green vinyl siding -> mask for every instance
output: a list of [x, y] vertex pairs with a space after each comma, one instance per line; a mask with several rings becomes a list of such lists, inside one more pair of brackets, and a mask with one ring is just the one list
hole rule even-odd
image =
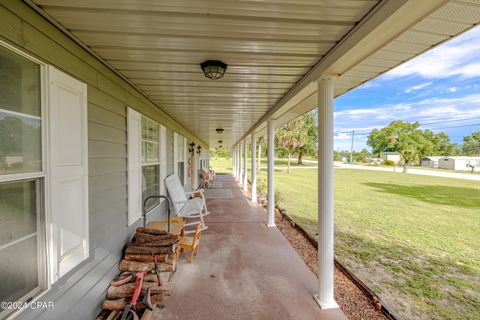
[[89, 199], [90, 258], [58, 281], [39, 301], [55, 301], [55, 310], [26, 310], [15, 319], [94, 319], [100, 310], [109, 281], [118, 273], [117, 266], [124, 245], [141, 221], [127, 228], [127, 126], [126, 111], [129, 106], [161, 124], [167, 128], [167, 174], [173, 174], [173, 131], [185, 136], [189, 142], [193, 141], [197, 144], [206, 145], [152, 102], [138, 90], [127, 82], [22, 1], [13, 0], [0, 2], [0, 39], [48, 64], [52, 65], [87, 84], [88, 96]]

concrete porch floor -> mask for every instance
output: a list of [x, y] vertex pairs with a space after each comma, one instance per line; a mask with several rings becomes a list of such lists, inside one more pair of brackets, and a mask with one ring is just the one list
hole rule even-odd
[[233, 199], [208, 199], [207, 206], [211, 213], [207, 218], [208, 230], [202, 233], [198, 255], [190, 265], [186, 259], [186, 254], [180, 259], [177, 271], [173, 278], [173, 288], [172, 295], [166, 299], [166, 307], [155, 314], [154, 319], [324, 319], [332, 320], [347, 319], [339, 309], [321, 310], [313, 298], [317, 285], [317, 278], [311, 272], [277, 228], [268, 228], [265, 223], [266, 216], [262, 208], [250, 202], [244, 195], [231, 175], [217, 175], [217, 181], [221, 183], [223, 188], [229, 188], [233, 195]]

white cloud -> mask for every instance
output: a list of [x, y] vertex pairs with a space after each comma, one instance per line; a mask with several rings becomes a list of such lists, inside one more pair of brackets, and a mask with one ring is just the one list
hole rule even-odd
[[432, 85], [433, 83], [433, 81], [431, 81], [429, 82], [421, 83], [421, 84], [407, 88], [407, 89], [403, 91], [406, 93], [412, 93], [417, 91], [428, 86]]
[[351, 136], [346, 133], [340, 133], [335, 135], [335, 139], [340, 140], [351, 139]]
[[338, 132], [348, 132], [353, 130], [363, 132], [368, 132], [375, 128], [379, 128], [383, 127], [393, 120], [399, 119], [412, 122], [417, 121], [421, 123], [430, 123], [438, 121], [451, 120], [467, 120], [480, 118], [480, 94], [470, 94], [461, 97], [449, 98], [431, 98], [409, 103], [401, 103], [393, 105], [387, 105], [370, 109], [356, 109], [339, 111], [335, 113], [335, 127]]
[[480, 28], [478, 27], [466, 33], [405, 63], [385, 74], [385, 78], [390, 78], [414, 75], [419, 75], [427, 79], [438, 79], [453, 76], [459, 76], [465, 78], [480, 77], [480, 63], [478, 63], [478, 53], [480, 50]]
[[457, 91], [458, 90], [457, 87], [451, 87], [447, 89], [448, 92], [453, 93]]

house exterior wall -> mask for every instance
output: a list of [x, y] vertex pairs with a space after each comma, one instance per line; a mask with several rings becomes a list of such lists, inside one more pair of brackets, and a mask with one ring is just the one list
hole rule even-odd
[[82, 263], [60, 279], [41, 297], [39, 301], [55, 302], [55, 310], [26, 310], [18, 315], [16, 319], [94, 319], [101, 309], [100, 305], [110, 281], [118, 272], [117, 265], [124, 244], [141, 221], [127, 227], [127, 128], [126, 111], [129, 106], [161, 124], [167, 127], [167, 174], [173, 174], [173, 130], [180, 133], [189, 140], [206, 147], [205, 143], [201, 141], [160, 109], [133, 87], [28, 6], [20, 1], [3, 1], [0, 5], [0, 39], [35, 57], [40, 60], [55, 67], [87, 84], [88, 97], [89, 213], [90, 258]]
[[437, 168], [439, 167], [439, 161], [437, 160], [421, 160], [420, 165], [420, 166], [424, 167]]
[[390, 160], [396, 162], [394, 163], [399, 163], [400, 161], [400, 155], [393, 154], [386, 154], [382, 153], [380, 156], [381, 159], [386, 160]]
[[450, 158], [443, 158], [439, 160], [439, 164], [438, 167], [444, 169], [454, 170], [455, 164], [455, 160]]
[[[452, 158], [446, 157], [439, 160], [439, 164], [438, 167], [444, 169], [463, 171], [469, 171], [472, 169], [466, 165], [468, 164], [468, 163], [473, 161], [477, 161], [477, 163], [480, 163], [480, 158], [477, 159], [473, 158], [468, 159], [456, 158]], [[480, 171], [480, 167], [478, 165], [475, 169], [475, 171]]]
[[[456, 159], [454, 162], [454, 170], [465, 171], [471, 171], [471, 168], [466, 165], [469, 164], [472, 162], [478, 161], [476, 162], [479, 163], [480, 163], [480, 158], [479, 160], [469, 159]], [[480, 167], [476, 166], [475, 171], [479, 171], [480, 169]]]

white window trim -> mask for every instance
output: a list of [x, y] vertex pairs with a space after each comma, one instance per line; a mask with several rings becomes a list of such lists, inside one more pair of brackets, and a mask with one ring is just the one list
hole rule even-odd
[[[55, 223], [52, 214], [52, 205], [50, 199], [51, 181], [49, 164], [51, 163], [50, 157], [51, 151], [51, 146], [48, 137], [50, 127], [49, 120], [49, 93], [48, 64], [28, 54], [4, 41], [0, 40], [0, 46], [33, 62], [39, 65], [40, 69], [40, 86], [41, 126], [41, 135], [42, 148], [41, 152], [42, 160], [42, 170], [37, 172], [13, 174], [0, 176], [0, 183], [18, 181], [28, 179], [43, 179], [42, 193], [39, 200], [44, 205], [40, 209], [44, 223], [38, 223], [37, 231], [39, 241], [38, 252], [38, 268], [39, 272], [38, 287], [28, 294], [20, 299], [20, 302], [28, 296], [32, 296], [31, 302], [37, 301], [50, 291], [56, 280], [51, 273], [58, 262], [55, 255], [56, 251], [54, 243], [58, 239], [54, 239], [54, 234], [51, 226]], [[14, 319], [23, 312], [26, 308], [22, 308], [9, 315], [8, 319]], [[88, 235], [89, 231], [87, 230], [87, 251], [90, 249]], [[88, 225], [89, 214], [87, 211], [87, 229]], [[89, 257], [89, 253], [87, 252], [87, 256], [83, 261]], [[73, 269], [77, 268], [78, 264], [72, 268]], [[87, 157], [87, 168], [88, 166], [88, 155]], [[88, 208], [88, 199], [87, 201], [87, 210]]]
[[[179, 176], [178, 169], [178, 163], [183, 162], [184, 164], [183, 171], [184, 169], [183, 176], [184, 180], [182, 183], [183, 186], [186, 186], [188, 181], [188, 150], [187, 141], [185, 137], [180, 134], [176, 132], [174, 132], [173, 141], [173, 151], [174, 157], [173, 161], [174, 165], [174, 174], [178, 176]], [[180, 162], [177, 156], [179, 151], [178, 150], [178, 146], [181, 140], [183, 140], [183, 160]]]
[[[51, 246], [51, 234], [48, 227], [51, 223], [51, 219], [47, 194], [49, 186], [48, 163], [48, 150], [49, 148], [47, 136], [47, 97], [48, 93], [47, 68], [46, 64], [30, 55], [5, 42], [0, 39], [0, 46], [33, 62], [40, 66], [40, 81], [41, 135], [42, 151], [41, 149], [42, 167], [41, 171], [29, 173], [21, 173], [5, 175], [0, 176], [0, 183], [34, 179], [43, 179], [42, 193], [39, 200], [43, 205], [40, 209], [39, 214], [43, 215], [44, 224], [39, 223], [37, 226], [37, 231], [39, 242], [37, 249], [38, 263], [38, 287], [28, 294], [20, 299], [19, 301], [25, 300], [29, 296], [33, 296], [32, 302], [36, 301], [51, 290], [52, 283], [50, 270], [52, 265], [51, 262], [52, 253]], [[21, 309], [9, 315], [9, 320], [16, 317], [25, 309]]]
[[[146, 116], [130, 107], [127, 107], [127, 122], [130, 121], [131, 114], [138, 115], [140, 123], [139, 132], [137, 132], [138, 137], [136, 138], [134, 143], [138, 143], [138, 157], [139, 159], [138, 164], [134, 165], [130, 162], [131, 151], [130, 150], [132, 141], [127, 137], [128, 161], [128, 177], [131, 173], [130, 170], [138, 170], [139, 177], [138, 178], [139, 183], [135, 186], [128, 180], [128, 199], [129, 203], [127, 215], [128, 227], [140, 220], [143, 220], [143, 181], [142, 168], [145, 166], [159, 166], [159, 188], [160, 194], [165, 194], [164, 179], [166, 176], [166, 144], [162, 143], [166, 140], [166, 128], [158, 122]], [[159, 155], [159, 161], [155, 162], [143, 163], [141, 157], [142, 147], [141, 124], [142, 117], [157, 124], [159, 128], [158, 132], [159, 136], [159, 145], [158, 149]], [[130, 194], [136, 190], [138, 193], [142, 203], [135, 205], [139, 206], [139, 211], [134, 209], [130, 204], [132, 198]], [[148, 214], [155, 213], [159, 211], [161, 203], [165, 200], [161, 199], [158, 204], [151, 208]], [[127, 125], [127, 135], [131, 136], [130, 127]]]

